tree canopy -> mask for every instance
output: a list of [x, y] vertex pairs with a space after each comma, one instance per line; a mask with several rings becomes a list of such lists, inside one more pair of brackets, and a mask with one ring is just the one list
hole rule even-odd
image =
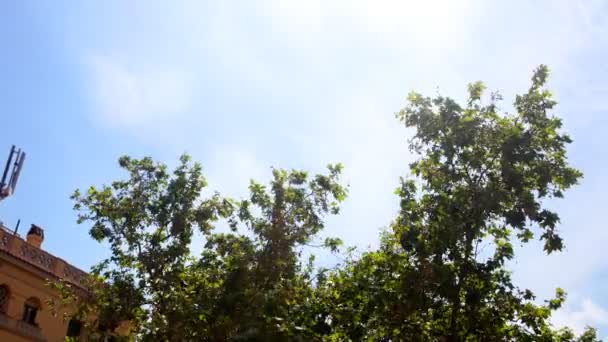
[[[150, 158], [137, 159], [122, 157], [118, 164], [129, 173], [127, 179], [73, 194], [79, 223], [89, 223], [92, 238], [108, 244], [112, 255], [92, 269], [90, 282], [91, 296], [78, 300], [80, 306], [71, 315], [85, 321], [91, 340], [112, 334], [121, 323], [128, 320], [130, 331], [117, 339], [144, 341], [572, 341], [598, 341], [594, 328], [577, 337], [567, 328], [555, 329], [550, 322], [551, 313], [559, 308], [566, 298], [565, 290], [556, 289], [555, 297], [543, 301], [513, 283], [506, 262], [514, 257], [513, 242], [526, 243], [535, 238], [542, 240], [546, 254], [562, 251], [564, 243], [558, 229], [559, 215], [547, 207], [546, 200], [560, 197], [583, 176], [568, 163], [566, 147], [572, 140], [562, 129], [562, 121], [551, 113], [556, 103], [545, 86], [548, 74], [546, 65], [535, 69], [529, 90], [514, 99], [512, 113], [503, 113], [500, 93], [484, 94], [485, 87], [480, 81], [469, 85], [466, 103], [460, 104], [448, 97], [409, 93], [407, 106], [396, 114], [397, 120], [414, 131], [409, 150], [419, 156], [401, 180], [396, 192], [401, 207], [392, 222], [381, 234], [380, 248], [358, 254], [338, 251], [342, 240], [328, 237], [316, 246], [346, 255], [346, 261], [331, 269], [317, 268], [313, 256], [305, 261], [302, 254], [320, 239], [326, 216], [339, 214], [339, 203], [346, 199], [347, 189], [340, 181], [341, 164], [329, 165], [325, 174], [309, 175], [306, 171], [273, 169], [269, 185], [251, 181], [248, 198], [238, 200], [207, 192], [201, 166], [184, 155], [173, 172]], [[200, 256], [190, 254], [191, 243], [204, 243]], [[72, 298], [68, 287], [55, 283], [67, 299]], [[202, 241], [193, 238], [196, 232], [202, 234]]]

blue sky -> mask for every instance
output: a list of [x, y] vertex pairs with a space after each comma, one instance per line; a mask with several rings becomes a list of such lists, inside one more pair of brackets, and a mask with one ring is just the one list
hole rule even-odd
[[171, 164], [184, 151], [203, 163], [211, 188], [235, 197], [244, 194], [249, 178], [267, 179], [270, 166], [321, 170], [328, 162], [344, 162], [351, 193], [340, 217], [329, 219], [327, 233], [343, 237], [347, 245], [376, 246], [379, 227], [385, 226], [394, 215], [398, 204], [392, 192], [412, 157], [407, 151], [407, 131], [392, 118], [411, 89], [432, 95], [438, 91], [461, 100], [468, 82], [482, 80], [505, 95], [505, 109], [515, 93], [525, 91], [532, 69], [540, 63], [548, 64], [553, 72], [550, 84], [560, 104], [557, 110], [575, 141], [570, 148], [571, 161], [585, 172], [585, 179], [560, 202], [551, 203], [562, 212], [562, 230], [568, 249], [559, 255], [544, 256], [539, 245], [524, 246], [513, 265], [515, 280], [547, 299], [559, 285], [569, 292], [569, 304], [554, 317], [555, 324], [568, 324], [579, 330], [587, 324], [599, 327], [602, 336], [608, 336], [608, 232], [603, 214], [605, 194], [608, 190], [605, 134], [608, 130], [606, 98], [608, 94], [608, 6], [600, 1], [513, 1], [491, 4], [480, 1], [272, 1], [204, 1], [3, 2], [0, 6], [0, 91], [2, 127], [0, 152], [15, 143], [27, 151], [28, 157], [16, 195], [0, 204], [0, 217], [9, 227], [22, 218], [23, 231], [33, 222], [46, 228], [44, 248], [86, 269], [108, 252], [89, 238], [86, 227], [77, 227], [68, 196], [74, 189], [110, 181], [122, 175], [115, 164], [119, 155], [150, 156]]

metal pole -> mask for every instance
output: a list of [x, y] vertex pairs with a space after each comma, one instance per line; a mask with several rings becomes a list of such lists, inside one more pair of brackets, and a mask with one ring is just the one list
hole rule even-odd
[[11, 164], [12, 159], [15, 148], [15, 145], [12, 145], [6, 164], [4, 172], [2, 178], [0, 182], [0, 191], [5, 186], [5, 182], [7, 174], [8, 174], [9, 168]]
[[17, 223], [14, 230], [14, 235], [16, 235], [20, 224], [20, 219], [18, 219]]
[[25, 159], [26, 154], [20, 150], [18, 154], [18, 159], [16, 159], [15, 164], [15, 169], [14, 173], [11, 178], [11, 184], [10, 182], [11, 192], [13, 192], [14, 193], [23, 164]]

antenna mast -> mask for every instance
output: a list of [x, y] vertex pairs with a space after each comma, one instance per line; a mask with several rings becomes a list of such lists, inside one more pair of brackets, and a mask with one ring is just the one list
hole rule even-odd
[[0, 201], [10, 196], [14, 193], [18, 180], [25, 158], [26, 154], [21, 149], [17, 149], [14, 145], [11, 148], [0, 182]]

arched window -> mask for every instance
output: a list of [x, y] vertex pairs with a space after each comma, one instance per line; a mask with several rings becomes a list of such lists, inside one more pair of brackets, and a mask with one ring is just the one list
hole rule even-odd
[[36, 316], [41, 307], [40, 302], [40, 300], [34, 297], [29, 297], [24, 304], [23, 318], [22, 319], [23, 321], [33, 325], [37, 325], [36, 322]]
[[2, 284], [4, 285], [0, 285], [0, 313], [5, 313], [7, 312], [8, 304], [10, 297], [10, 291], [8, 287], [9, 286]]

